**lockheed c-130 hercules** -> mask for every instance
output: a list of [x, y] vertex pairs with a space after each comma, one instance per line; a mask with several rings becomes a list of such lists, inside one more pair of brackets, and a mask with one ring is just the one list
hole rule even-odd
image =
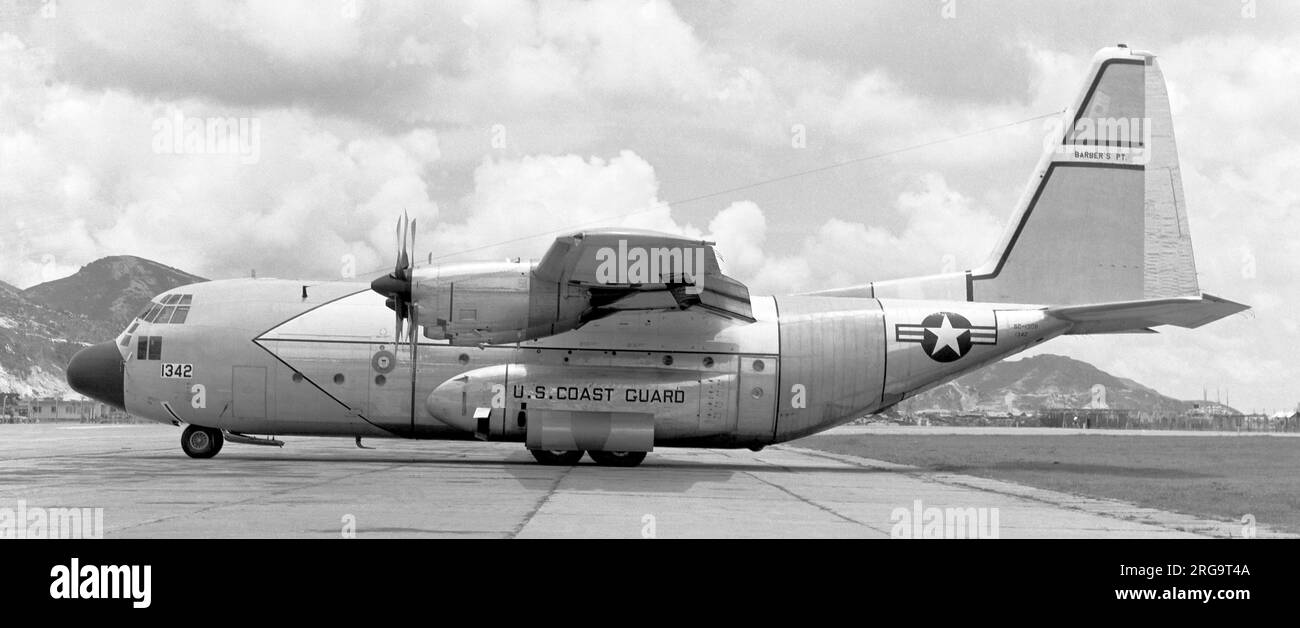
[[744, 284], [724, 274], [711, 243], [666, 234], [612, 229], [589, 230], [558, 238], [540, 261], [467, 263], [419, 266], [412, 263], [414, 223], [399, 223], [397, 269], [373, 281], [312, 284], [270, 279], [236, 279], [195, 284], [164, 292], [115, 340], [76, 353], [66, 372], [74, 390], [142, 417], [184, 426], [182, 449], [195, 459], [215, 456], [225, 441], [282, 445], [273, 435], [389, 437], [522, 442], [541, 463], [572, 465], [587, 452], [598, 465], [634, 466], [656, 447], [758, 448], [802, 437], [886, 408], [938, 384], [1063, 334], [1148, 333], [1161, 324], [1194, 328], [1248, 308], [1204, 293], [1198, 286], [1166, 88], [1153, 54], [1117, 47], [1101, 49], [1059, 135], [1046, 147], [1005, 236], [986, 263], [972, 270], [873, 283], [793, 296], [751, 296]]

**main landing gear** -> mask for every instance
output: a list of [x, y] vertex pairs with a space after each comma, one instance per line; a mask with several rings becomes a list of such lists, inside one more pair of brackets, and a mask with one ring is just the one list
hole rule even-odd
[[183, 432], [181, 439], [181, 444], [185, 453], [193, 458], [211, 458], [221, 451], [224, 443], [224, 437], [220, 429], [203, 427], [190, 424]]
[[566, 451], [562, 450], [545, 450], [529, 449], [530, 452], [538, 462], [544, 465], [559, 466], [574, 466], [580, 461], [584, 453], [588, 453], [597, 464], [602, 466], [631, 467], [639, 465], [646, 458], [646, 452], [614, 451], [595, 451], [585, 452], [581, 450]]
[[603, 466], [626, 467], [634, 467], [640, 464], [646, 458], [646, 452], [616, 451], [590, 451], [589, 454], [594, 461], [599, 465]]

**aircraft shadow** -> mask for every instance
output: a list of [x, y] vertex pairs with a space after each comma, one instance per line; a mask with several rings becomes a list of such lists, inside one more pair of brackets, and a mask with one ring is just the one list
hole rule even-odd
[[[196, 477], [295, 481], [321, 478], [318, 469], [310, 463], [345, 464], [355, 473], [357, 464], [378, 472], [382, 467], [397, 465], [436, 469], [471, 468], [500, 469], [525, 488], [550, 490], [561, 473], [567, 474], [562, 485], [564, 491], [646, 493], [685, 492], [702, 483], [727, 483], [740, 474], [778, 474], [823, 473], [856, 475], [869, 474], [899, 474], [900, 470], [863, 467], [832, 467], [812, 465], [771, 465], [738, 460], [733, 463], [657, 459], [653, 453], [641, 466], [633, 468], [602, 467], [586, 459], [575, 467], [542, 466], [526, 454], [499, 458], [483, 457], [462, 458], [458, 457], [415, 456], [408, 453], [374, 452], [349, 452], [337, 455], [312, 454], [288, 456], [239, 451], [225, 452], [213, 460], [191, 460], [178, 453], [157, 453], [132, 456], [139, 463], [120, 468], [115, 465], [97, 465], [96, 472], [101, 480], [110, 482], [116, 477], [139, 479], [143, 473], [157, 477]], [[382, 476], [376, 475], [375, 483], [382, 484]]]

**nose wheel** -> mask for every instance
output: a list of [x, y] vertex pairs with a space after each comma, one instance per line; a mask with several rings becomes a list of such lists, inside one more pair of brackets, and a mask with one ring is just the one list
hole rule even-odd
[[211, 458], [220, 452], [225, 441], [220, 429], [203, 427], [195, 425], [188, 425], [184, 431], [181, 438], [182, 448], [187, 455], [193, 458]]

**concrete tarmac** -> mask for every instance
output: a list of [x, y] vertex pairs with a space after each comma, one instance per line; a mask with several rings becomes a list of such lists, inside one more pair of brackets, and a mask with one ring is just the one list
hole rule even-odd
[[792, 537], [879, 538], [928, 530], [914, 516], [930, 522], [931, 512], [984, 513], [984, 523], [950, 531], [958, 536], [990, 532], [996, 515], [998, 537], [1109, 538], [1227, 537], [1239, 534], [1239, 524], [1175, 514], [1110, 500], [1093, 499], [969, 476], [928, 471], [864, 458], [836, 455], [784, 445], [758, 451], [659, 449], [638, 468], [600, 468], [586, 459], [576, 467], [538, 466], [520, 443], [445, 442], [380, 439], [364, 441], [370, 450], [357, 449], [350, 439], [286, 437], [284, 449], [230, 443], [211, 460], [191, 460], [179, 448], [179, 428], [162, 425], [0, 425], [0, 509], [24, 501], [26, 507], [103, 507], [104, 538], [313, 537], [340, 538], [353, 529], [356, 537], [611, 538], [758, 538]]

